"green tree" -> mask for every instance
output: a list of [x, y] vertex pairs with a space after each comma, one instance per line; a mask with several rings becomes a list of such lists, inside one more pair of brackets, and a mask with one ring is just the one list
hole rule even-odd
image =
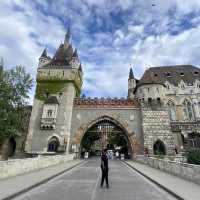
[[0, 70], [0, 125], [0, 138], [2, 142], [3, 140], [2, 151], [2, 160], [7, 160], [8, 158], [8, 153], [9, 139], [14, 136], [19, 134], [23, 127], [23, 125], [24, 107], [27, 105], [28, 93], [32, 86], [32, 80], [30, 74], [28, 74], [25, 70], [25, 68], [21, 66], [17, 66], [13, 69], [5, 71], [1, 65]]

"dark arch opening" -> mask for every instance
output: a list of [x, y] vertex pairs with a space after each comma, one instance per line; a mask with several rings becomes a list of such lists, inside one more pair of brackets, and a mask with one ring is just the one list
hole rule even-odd
[[103, 149], [107, 149], [111, 154], [116, 153], [118, 150], [119, 154], [124, 154], [125, 158], [130, 158], [132, 154], [132, 150], [130, 142], [128, 137], [125, 132], [121, 127], [110, 120], [108, 119], [104, 119], [100, 121], [99, 121], [90, 127], [85, 133], [81, 141], [80, 148], [80, 152], [82, 157], [83, 157], [85, 152], [89, 152], [90, 155], [98, 156], [101, 152]]
[[16, 142], [14, 138], [15, 137], [11, 137], [9, 140], [8, 152], [8, 156], [10, 157], [14, 155], [15, 154], [16, 146]]
[[55, 137], [53, 137], [49, 140], [48, 147], [48, 152], [58, 152], [58, 148], [60, 144], [58, 138], [54, 136]]
[[194, 147], [199, 148], [200, 146], [200, 135], [197, 133], [193, 133], [195, 132], [188, 134], [188, 146], [190, 147]]
[[154, 155], [166, 155], [166, 149], [164, 144], [161, 140], [157, 140], [154, 144], [153, 147]]

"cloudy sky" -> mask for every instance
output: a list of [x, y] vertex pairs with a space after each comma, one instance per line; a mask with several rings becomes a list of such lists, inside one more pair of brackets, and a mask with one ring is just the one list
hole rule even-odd
[[[72, 34], [72, 45], [77, 48], [82, 63], [84, 74], [84, 80], [83, 93], [87, 96], [126, 97], [127, 93], [127, 81], [130, 65], [133, 66], [133, 70], [136, 77], [140, 78], [146, 68], [152, 66], [157, 66], [181, 64], [191, 64], [199, 66], [200, 52], [200, 0], [0, 0], [0, 57], [4, 58], [5, 65], [8, 69], [19, 64], [25, 66], [28, 72], [35, 78], [38, 60], [44, 48], [47, 47], [49, 55], [53, 56], [56, 49], [63, 40], [68, 26], [70, 25]], [[30, 95], [33, 97], [34, 87]]]

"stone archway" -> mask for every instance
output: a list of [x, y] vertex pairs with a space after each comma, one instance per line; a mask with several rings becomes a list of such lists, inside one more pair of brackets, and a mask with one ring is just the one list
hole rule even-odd
[[166, 155], [166, 148], [164, 142], [159, 139], [157, 140], [156, 141], [153, 146], [154, 155]]
[[88, 122], [87, 124], [84, 124], [80, 126], [75, 134], [75, 135], [71, 140], [71, 146], [72, 151], [78, 153], [76, 154], [80, 155], [80, 148], [81, 142], [86, 132], [93, 126], [98, 123], [102, 121], [108, 121], [112, 123], [121, 129], [125, 135], [128, 139], [131, 149], [131, 157], [132, 157], [137, 154], [138, 154], [140, 147], [139, 139], [135, 136], [134, 132], [128, 128], [128, 124], [125, 122], [120, 121], [119, 119], [115, 119], [112, 117], [105, 115], [97, 118]]

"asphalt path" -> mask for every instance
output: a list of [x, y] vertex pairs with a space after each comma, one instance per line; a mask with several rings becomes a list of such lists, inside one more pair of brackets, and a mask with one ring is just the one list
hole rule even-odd
[[[48, 182], [37, 187], [15, 198], [17, 200], [79, 200], [145, 200], [172, 200], [177, 199], [168, 193], [132, 169], [120, 161], [116, 160], [109, 161], [109, 176], [110, 188], [108, 189], [104, 186], [102, 189], [100, 186], [101, 176], [100, 163], [100, 159], [92, 159], [87, 162], [53, 179]], [[26, 180], [24, 180], [25, 185]]]

